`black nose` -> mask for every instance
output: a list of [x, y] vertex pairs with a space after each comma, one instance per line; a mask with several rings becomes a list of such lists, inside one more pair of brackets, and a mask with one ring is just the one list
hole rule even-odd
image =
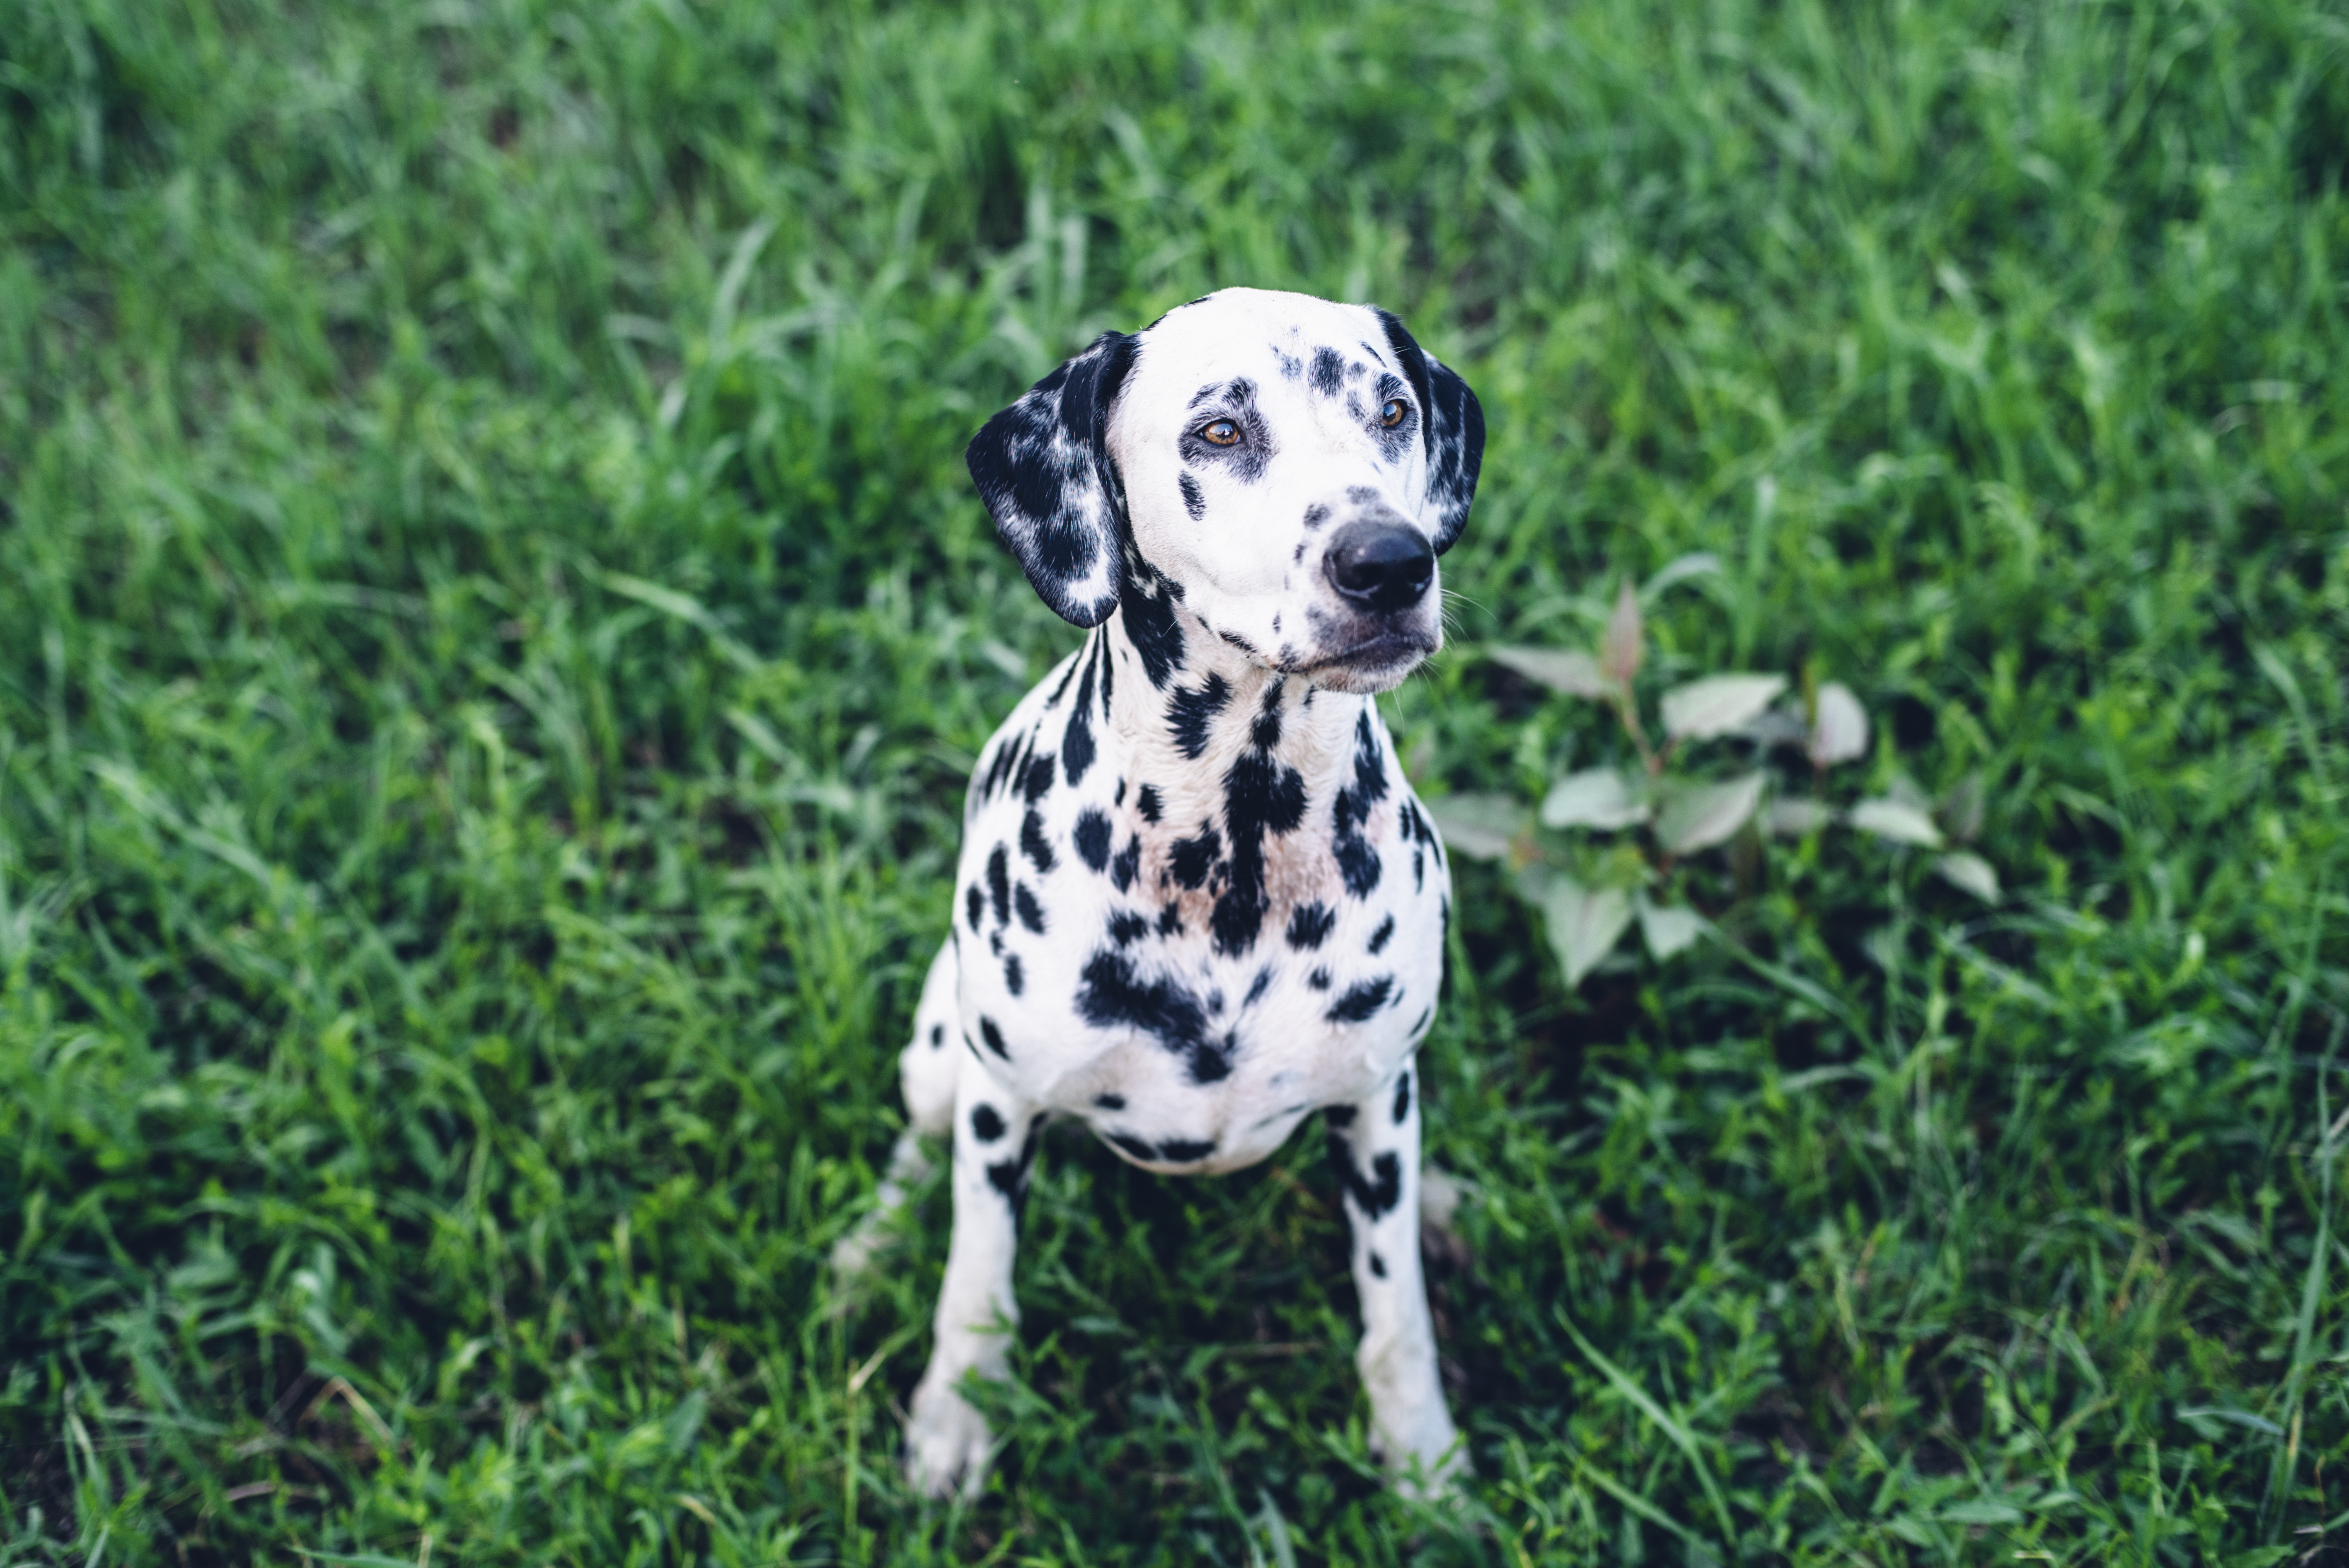
[[1423, 597], [1432, 579], [1434, 557], [1429, 543], [1419, 531], [1397, 521], [1360, 520], [1342, 526], [1333, 536], [1324, 559], [1324, 572], [1341, 596], [1358, 608], [1376, 613], [1391, 613], [1410, 607]]

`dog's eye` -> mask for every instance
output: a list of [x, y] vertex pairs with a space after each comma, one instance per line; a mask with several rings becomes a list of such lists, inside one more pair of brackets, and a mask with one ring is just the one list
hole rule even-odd
[[1232, 420], [1219, 419], [1206, 424], [1197, 433], [1211, 444], [1227, 447], [1237, 443], [1240, 438], [1238, 427]]
[[1407, 405], [1400, 400], [1389, 400], [1384, 405], [1381, 411], [1382, 425], [1391, 430], [1400, 425], [1407, 412]]

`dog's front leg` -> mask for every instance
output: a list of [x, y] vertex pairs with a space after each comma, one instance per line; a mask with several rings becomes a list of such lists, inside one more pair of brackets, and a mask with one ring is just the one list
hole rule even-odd
[[984, 1481], [991, 1439], [984, 1419], [957, 1387], [968, 1373], [992, 1379], [1003, 1376], [1019, 1314], [1012, 1285], [1019, 1216], [1043, 1118], [1037, 1107], [1004, 1088], [968, 1050], [957, 1075], [952, 1140], [953, 1225], [948, 1260], [935, 1322], [933, 1355], [912, 1400], [905, 1461], [910, 1481], [928, 1496], [975, 1495]]
[[1362, 1310], [1363, 1334], [1356, 1358], [1371, 1405], [1374, 1435], [1383, 1462], [1408, 1490], [1433, 1490], [1468, 1468], [1444, 1398], [1423, 1274], [1419, 1236], [1420, 1114], [1413, 1065], [1408, 1062], [1394, 1077], [1359, 1103], [1325, 1109], [1331, 1163], [1340, 1178], [1352, 1235], [1352, 1269]]

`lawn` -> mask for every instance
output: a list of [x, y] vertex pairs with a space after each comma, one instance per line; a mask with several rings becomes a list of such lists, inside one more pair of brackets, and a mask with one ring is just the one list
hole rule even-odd
[[[2349, 16], [2327, 0], [1982, 0], [1167, 6], [495, 0], [0, 0], [0, 1563], [2323, 1563], [2349, 1558]], [[1625, 580], [1648, 587], [1644, 694], [1727, 669], [1847, 684], [1876, 718], [1868, 756], [1829, 777], [1837, 801], [1979, 783], [1994, 901], [1949, 885], [1921, 852], [1845, 834], [1780, 842], [1699, 888], [1718, 934], [1662, 962], [1631, 948], [1570, 989], [1506, 867], [1461, 859], [1446, 1002], [1423, 1056], [1431, 1155], [1470, 1189], [1433, 1299], [1476, 1480], [1433, 1508], [1386, 1494], [1368, 1455], [1342, 1218], [1310, 1129], [1266, 1167], [1213, 1183], [1158, 1180], [1068, 1128], [1047, 1137], [1019, 1261], [1024, 1321], [995, 1480], [968, 1508], [918, 1505], [894, 1464], [947, 1243], [940, 1189], [863, 1300], [837, 1300], [823, 1267], [902, 1122], [893, 1062], [947, 909], [963, 781], [997, 719], [1074, 641], [998, 546], [959, 462], [976, 425], [1088, 337], [1233, 282], [1380, 301], [1474, 385], [1492, 426], [1476, 512], [1446, 564], [1453, 648], [1384, 704], [1422, 794], [1515, 794], [1621, 751], [1611, 719], [1481, 654], [1489, 644], [1588, 647]]]

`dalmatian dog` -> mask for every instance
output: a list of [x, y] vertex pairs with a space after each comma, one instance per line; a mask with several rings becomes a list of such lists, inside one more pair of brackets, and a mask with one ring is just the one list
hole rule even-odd
[[905, 1461], [915, 1485], [935, 1497], [977, 1491], [991, 1452], [988, 1427], [962, 1392], [968, 1376], [999, 1377], [1018, 1317], [1012, 1274], [1021, 1200], [1047, 1118], [1076, 1118], [1130, 1162], [1164, 1174], [1216, 1175], [1261, 1161], [1318, 1109], [1342, 1189], [1364, 1329], [1358, 1354], [1381, 1459], [1407, 1488], [1438, 1487], [1465, 1462], [1440, 1385], [1419, 1244], [1421, 1104], [1413, 1066], [1437, 999], [1451, 893], [1444, 848], [1402, 774], [1375, 702], [1442, 644], [1437, 559], [1461, 535], [1478, 478], [1485, 432], [1476, 398], [1385, 310], [1236, 287], [1177, 308], [1138, 334], [1107, 333], [986, 424], [967, 452], [978, 492], [1039, 595], [1088, 637], [1020, 702], [987, 747], [968, 790], [952, 933], [929, 970], [900, 1071], [911, 1126], [884, 1185], [882, 1209], [901, 1205], [924, 1168], [915, 1135], [951, 1138], [952, 1236], [928, 1367], [912, 1400]]

